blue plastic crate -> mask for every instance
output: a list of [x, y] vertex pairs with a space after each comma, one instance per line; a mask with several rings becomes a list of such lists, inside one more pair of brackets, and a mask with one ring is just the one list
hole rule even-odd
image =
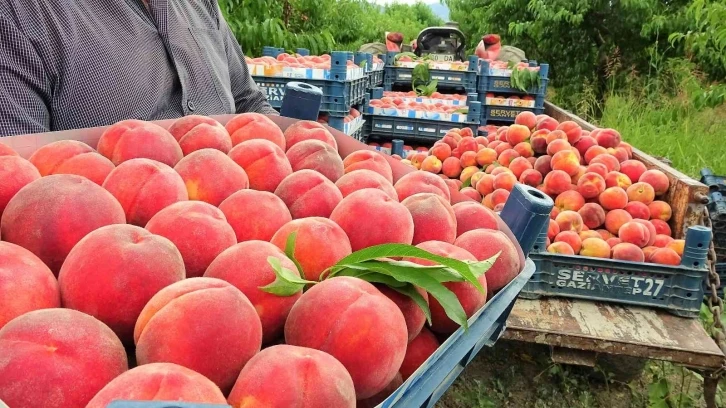
[[479, 73], [477, 87], [479, 93], [496, 93], [517, 94], [522, 95], [526, 94], [539, 95], [545, 95], [549, 79], [548, 78], [549, 64], [542, 64], [538, 65], [536, 61], [530, 61], [528, 65], [534, 67], [539, 66], [540, 68], [539, 74], [540, 78], [540, 83], [539, 87], [531, 88], [525, 92], [517, 88], [511, 87], [511, 79], [509, 76], [497, 75], [492, 75], [489, 73], [490, 67], [488, 61], [482, 60], [479, 66]]
[[704, 168], [700, 170], [701, 176], [700, 182], [704, 184], [709, 187], [710, 192], [721, 192], [722, 194], [726, 194], [726, 176], [714, 175], [710, 168]]
[[378, 87], [379, 87], [383, 84], [384, 80], [384, 70], [379, 70], [377, 71], [373, 71], [369, 72], [368, 77], [368, 89], [372, 89]]
[[[506, 321], [513, 307], [519, 293], [535, 271], [534, 263], [528, 258], [522, 270], [516, 278], [491, 298], [485, 305], [469, 319], [469, 328], [466, 333], [461, 327], [449, 337], [426, 361], [423, 365], [383, 402], [377, 408], [407, 408], [434, 407], [436, 403], [464, 369], [476, 356], [483, 347], [491, 347], [500, 337], [506, 328]], [[512, 192], [513, 200], [508, 200], [502, 213], [502, 219], [510, 226], [526, 257], [532, 247], [531, 237], [536, 236], [535, 231], [546, 225], [553, 204], [551, 199], [532, 188], [522, 185], [517, 185]], [[225, 404], [206, 404], [157, 401], [127, 401], [117, 400], [110, 404], [107, 408], [230, 408]]]
[[[429, 70], [432, 80], [437, 80], [439, 89], [450, 88], [464, 88], [467, 93], [476, 92], [477, 80], [478, 57], [472, 55], [469, 59], [468, 71], [463, 71], [432, 69]], [[391, 91], [394, 84], [411, 84], [413, 68], [400, 67], [393, 65], [396, 52], [388, 52], [386, 55], [386, 60], [384, 79], [384, 87], [386, 91]]]
[[368, 79], [365, 77], [351, 81], [314, 80], [259, 76], [254, 76], [253, 78], [258, 86], [266, 96], [269, 102], [273, 107], [277, 108], [281, 107], [283, 99], [285, 95], [285, 87], [288, 82], [303, 82], [319, 88], [323, 91], [323, 101], [321, 105], [320, 111], [325, 112], [339, 112], [347, 114], [352, 106], [362, 102], [366, 94]]
[[481, 123], [484, 124], [496, 123], [500, 122], [513, 123], [518, 114], [524, 111], [530, 111], [537, 115], [544, 113], [544, 108], [524, 108], [504, 106], [484, 105], [482, 108], [482, 114]]
[[706, 258], [711, 238], [711, 230], [702, 226], [693, 226], [688, 229], [686, 235], [686, 245], [680, 266], [672, 266], [579, 256], [573, 256], [548, 253], [545, 248], [546, 228], [541, 234], [530, 256], [536, 265], [536, 272], [522, 291], [522, 298], [534, 299], [544, 296], [556, 296], [585, 299], [666, 309], [674, 315], [697, 319], [704, 293], [703, 281], [707, 278]]

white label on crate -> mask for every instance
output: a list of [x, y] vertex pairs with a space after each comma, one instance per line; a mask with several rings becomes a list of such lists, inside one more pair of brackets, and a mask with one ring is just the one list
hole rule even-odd
[[375, 124], [376, 129], [377, 128], [384, 129], [392, 129], [393, 127], [392, 125], [382, 124], [378, 124], [379, 123]]
[[419, 132], [434, 133], [436, 133], [436, 129], [434, 128], [420, 127], [418, 128]]
[[656, 297], [660, 295], [666, 280], [656, 278], [590, 271], [560, 269], [557, 274], [556, 285], [562, 288], [578, 289], [594, 291], [598, 291], [601, 293], [617, 293], [629, 295], [651, 297]]
[[412, 131], [414, 129], [413, 126], [397, 125], [396, 128], [398, 130], [407, 130]]
[[259, 83], [258, 86], [266, 96], [268, 101], [271, 102], [275, 101], [281, 103], [285, 95], [285, 84], [267, 83]]
[[399, 73], [398, 72], [397, 78], [400, 79], [411, 79], [412, 77], [412, 75], [411, 74]]

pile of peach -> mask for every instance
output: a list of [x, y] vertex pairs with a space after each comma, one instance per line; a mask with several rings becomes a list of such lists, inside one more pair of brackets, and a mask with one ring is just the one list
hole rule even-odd
[[[297, 68], [304, 68], [331, 69], [331, 57], [329, 54], [325, 54], [318, 56], [303, 56], [298, 54], [292, 55], [286, 53], [282, 53], [275, 57], [261, 57], [253, 58], [245, 57], [247, 65], [255, 65], [278, 66]], [[353, 61], [347, 60], [347, 67], [357, 67]]]
[[382, 93], [384, 97], [398, 98], [417, 98], [437, 100], [459, 100], [464, 101], [467, 99], [467, 95], [455, 94], [442, 94], [439, 92], [434, 92], [428, 97], [424, 97], [420, 96], [414, 91], [403, 92], [395, 91], [386, 91]]
[[[228, 403], [236, 407], [374, 407], [414, 373], [438, 347], [440, 339], [458, 329], [435, 298], [420, 290], [431, 306], [431, 325], [414, 301], [385, 286], [350, 277], [325, 278], [324, 272], [352, 252], [387, 242], [414, 245], [437, 255], [470, 261], [483, 260], [501, 252], [492, 268], [478, 279], [490, 292], [502, 288], [520, 272], [522, 260], [515, 245], [500, 228], [495, 213], [474, 202], [451, 204], [451, 191], [441, 178], [427, 172], [411, 172], [394, 182], [392, 167], [382, 153], [363, 149], [341, 159], [335, 137], [316, 122], [299, 122], [282, 131], [270, 118], [249, 112], [235, 117], [224, 126], [211, 118], [194, 115], [177, 120], [168, 130], [149, 122], [126, 120], [106, 128], [95, 149], [79, 141], [63, 140], [41, 147], [27, 160], [0, 143], [0, 375], [0, 400], [12, 408], [102, 408], [115, 399]], [[261, 289], [277, 280], [273, 264], [315, 283], [308, 290], [277, 294]], [[484, 305], [488, 296], [466, 282], [447, 283], [469, 317]], [[284, 251], [290, 234], [297, 234], [292, 260]], [[129, 370], [128, 359], [139, 365]]]
[[548, 116], [524, 112], [518, 115], [513, 125], [489, 129], [488, 136], [474, 136], [470, 129], [452, 130], [433, 146], [428, 153], [417, 153], [402, 161], [418, 169], [436, 174], [468, 196], [496, 211], [501, 210], [514, 184], [522, 183], [535, 187], [551, 196], [555, 202], [548, 231], [547, 251], [554, 253], [673, 265], [680, 265], [684, 247], [684, 240], [674, 240], [668, 222], [672, 215], [671, 206], [661, 198], [669, 190], [669, 178], [657, 169], [648, 170], [642, 162], [633, 159], [631, 146], [621, 140], [621, 135], [615, 129], [596, 129], [588, 133], [572, 120], [560, 123]]

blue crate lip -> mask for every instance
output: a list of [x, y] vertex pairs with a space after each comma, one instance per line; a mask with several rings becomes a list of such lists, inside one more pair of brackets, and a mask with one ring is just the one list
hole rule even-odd
[[485, 97], [485, 105], [492, 106], [514, 107], [523, 108], [534, 108], [537, 102], [533, 99], [531, 100], [517, 99], [501, 98], [493, 97]]
[[349, 122], [344, 123], [342, 131], [347, 135], [352, 136], [363, 127], [365, 121], [362, 116], [358, 116]]
[[388, 66], [396, 68], [408, 68], [412, 69], [419, 65], [424, 64], [428, 65], [429, 69], [438, 70], [448, 71], [465, 72], [469, 71], [469, 61], [455, 63], [449, 62], [445, 62], [427, 61], [423, 62], [419, 61], [399, 61], [394, 64]]
[[414, 102], [426, 104], [435, 104], [440, 103], [444, 105], [450, 105], [466, 107], [466, 100], [454, 99], [441, 99], [425, 97], [408, 97], [392, 96], [388, 96], [384, 94], [384, 97], [393, 98], [399, 98], [406, 102]]
[[492, 121], [507, 122], [513, 122], [518, 114], [524, 111], [530, 111], [536, 114], [541, 114], [544, 112], [544, 108], [522, 108], [503, 106], [495, 106], [485, 105], [482, 110], [482, 117], [481, 122], [484, 124], [488, 124]]
[[407, 109], [384, 108], [369, 106], [367, 111], [369, 114], [376, 115], [388, 116], [406, 118], [418, 119], [437, 120], [449, 122], [463, 123], [467, 122], [467, 114], [435, 112]]
[[[335, 73], [330, 70], [315, 68], [302, 68], [281, 66], [279, 67], [272, 67], [261, 64], [248, 64], [251, 76], [270, 77], [275, 77], [299, 79], [322, 80], [334, 80]], [[346, 69], [346, 81], [351, 81], [365, 77], [366, 71], [361, 67], [350, 67]]]
[[[365, 97], [367, 85], [367, 80], [362, 78], [354, 81], [302, 80], [312, 85], [321, 88], [323, 92], [323, 97], [320, 112], [341, 113], [347, 114], [352, 106], [362, 102]], [[275, 77], [267, 77], [253, 76], [253, 78], [260, 89], [266, 96], [269, 103], [276, 108], [280, 108], [285, 94], [287, 83], [291, 81], [301, 81], [289, 78]]]
[[442, 138], [447, 132], [454, 128], [468, 127], [475, 131], [478, 124], [450, 122], [420, 119], [412, 119], [378, 115], [367, 115], [367, 119], [371, 122], [371, 133], [386, 136], [393, 136], [405, 140], [413, 139], [438, 140]]

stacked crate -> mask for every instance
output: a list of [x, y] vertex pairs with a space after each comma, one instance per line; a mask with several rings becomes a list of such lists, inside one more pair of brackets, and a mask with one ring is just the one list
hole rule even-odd
[[513, 123], [517, 115], [524, 111], [531, 111], [537, 115], [544, 113], [544, 103], [548, 80], [548, 74], [549, 68], [548, 64], [539, 64], [535, 61], [529, 61], [528, 66], [539, 68], [539, 86], [531, 88], [526, 91], [513, 87], [511, 81], [512, 70], [506, 69], [493, 68], [487, 60], [481, 60], [479, 67], [479, 74], [477, 84], [477, 90], [479, 94], [479, 99], [482, 103], [482, 112], [481, 123], [487, 125], [491, 124], [504, 125]]

